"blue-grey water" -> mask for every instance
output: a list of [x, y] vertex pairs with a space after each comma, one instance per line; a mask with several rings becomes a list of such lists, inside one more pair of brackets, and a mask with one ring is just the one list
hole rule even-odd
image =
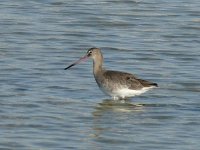
[[[19, 0], [14, 1], [0, 0], [0, 7], [0, 115], [0, 149], [5, 150], [13, 149], [18, 150], [61, 150], [65, 149], [84, 150], [123, 150], [163, 150], [167, 149], [182, 150], [197, 150], [200, 146], [200, 0], [171, 0], [167, 1], [145, 0], [101, 0], [97, 1], [91, 0], [76, 1], [72, 0], [31, 0], [27, 1]], [[113, 101], [99, 90], [93, 77], [91, 60], [74, 67], [67, 71], [63, 69], [82, 56], [90, 48], [95, 46], [101, 48], [104, 55], [106, 68], [130, 72], [141, 78], [159, 83], [159, 88], [150, 91], [140, 96], [134, 97], [125, 102]]]

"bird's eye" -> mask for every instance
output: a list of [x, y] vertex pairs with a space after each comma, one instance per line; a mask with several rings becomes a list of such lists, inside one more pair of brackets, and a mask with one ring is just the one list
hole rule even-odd
[[92, 51], [88, 51], [88, 55], [91, 55], [92, 53]]

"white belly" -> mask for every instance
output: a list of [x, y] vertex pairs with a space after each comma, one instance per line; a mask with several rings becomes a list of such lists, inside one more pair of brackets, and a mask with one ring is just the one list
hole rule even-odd
[[109, 95], [113, 97], [113, 99], [117, 100], [118, 99], [122, 98], [123, 99], [129, 97], [133, 97], [141, 94], [151, 89], [152, 88], [154, 87], [145, 87], [139, 90], [133, 90], [126, 88], [116, 90], [108, 93]]

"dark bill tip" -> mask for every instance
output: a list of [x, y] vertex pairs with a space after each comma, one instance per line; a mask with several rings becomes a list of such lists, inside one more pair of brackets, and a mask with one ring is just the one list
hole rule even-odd
[[71, 65], [65, 68], [64, 70], [66, 70], [70, 68], [76, 64], [71, 64]]

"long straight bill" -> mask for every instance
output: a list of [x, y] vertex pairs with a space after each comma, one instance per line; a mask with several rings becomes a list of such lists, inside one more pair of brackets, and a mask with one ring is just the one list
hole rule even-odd
[[77, 61], [65, 68], [64, 70], [66, 70], [72, 67], [72, 66], [76, 66], [74, 65], [78, 64], [83, 61], [87, 60], [88, 56], [86, 55], [83, 57], [82, 57]]

